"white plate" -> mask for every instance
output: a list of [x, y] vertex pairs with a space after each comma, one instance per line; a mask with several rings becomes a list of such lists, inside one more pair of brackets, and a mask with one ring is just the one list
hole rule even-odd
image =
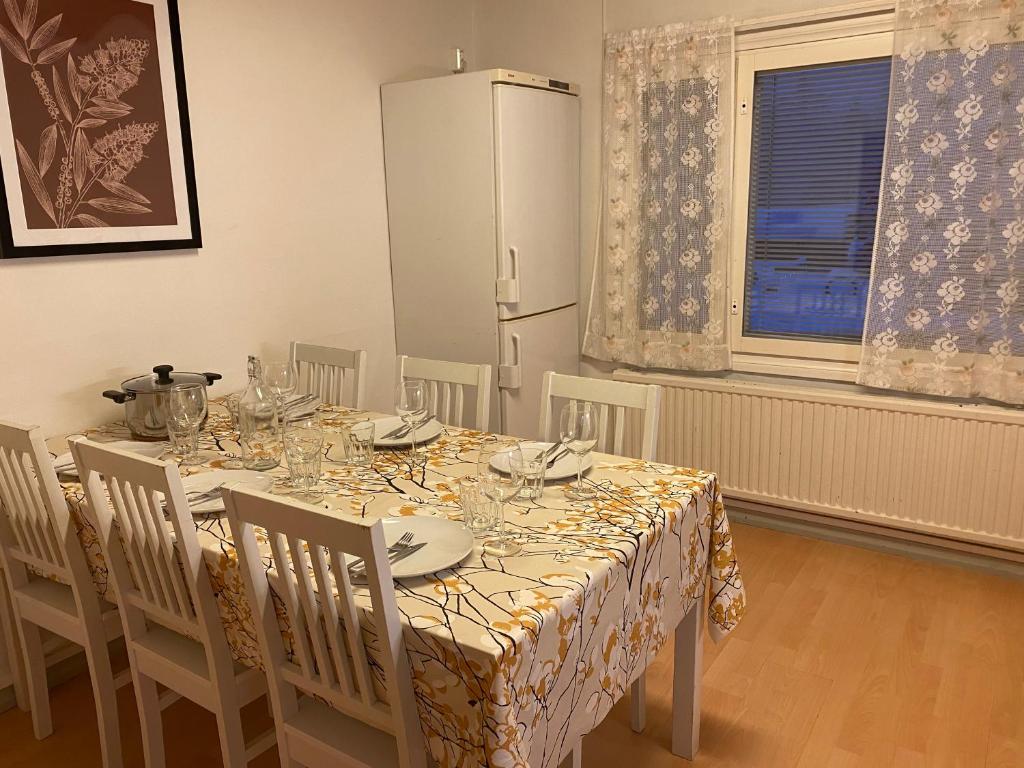
[[[380, 437], [403, 425], [401, 418], [396, 416], [373, 419], [375, 427], [375, 446], [384, 447], [403, 447], [412, 445], [411, 434], [403, 437], [387, 439]], [[436, 419], [429, 422], [415, 431], [417, 445], [428, 442], [438, 437], [442, 431], [442, 426]]]
[[[106, 447], [126, 451], [153, 458], [158, 458], [170, 448], [169, 443], [165, 441], [148, 441], [120, 440], [102, 444]], [[53, 461], [54, 467], [58, 474], [74, 477], [78, 476], [77, 468], [74, 464], [72, 453], [68, 451], [56, 457]]]
[[[545, 473], [545, 480], [560, 480], [576, 477], [578, 460], [575, 455], [569, 453], [560, 458], [553, 466], [548, 466]], [[508, 474], [510, 470], [509, 453], [505, 451], [494, 455], [490, 461], [490, 465], [500, 472]], [[521, 446], [525, 448], [539, 448], [546, 449], [551, 447], [552, 443], [538, 442], [522, 442]], [[593, 455], [589, 454], [584, 457], [582, 467], [584, 473], [593, 466]]]
[[[259, 491], [267, 491], [273, 486], [273, 480], [271, 476], [251, 470], [214, 470], [207, 472], [203, 472], [183, 478], [182, 484], [187, 494], [195, 492], [204, 492], [222, 484], [236, 484], [248, 490]], [[210, 499], [197, 504], [189, 504], [193, 514], [206, 514], [225, 510], [222, 497], [218, 495]]]
[[[459, 563], [472, 552], [474, 544], [473, 534], [463, 525], [445, 518], [415, 515], [382, 518], [385, 541], [388, 547], [395, 543], [407, 532], [413, 532], [412, 546], [426, 541], [427, 544], [416, 552], [392, 565], [392, 576], [397, 579], [417, 577], [449, 568]], [[347, 561], [355, 559], [347, 555]]]

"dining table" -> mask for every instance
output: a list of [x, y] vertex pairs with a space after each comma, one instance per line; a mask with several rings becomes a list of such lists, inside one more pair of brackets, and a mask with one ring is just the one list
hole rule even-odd
[[[516, 556], [492, 557], [478, 544], [462, 562], [427, 576], [396, 580], [395, 587], [425, 744], [436, 765], [552, 768], [561, 764], [581, 737], [595, 728], [673, 637], [676, 651], [672, 750], [683, 755], [695, 749], [699, 721], [700, 651], [704, 625], [714, 642], [726, 638], [744, 615], [746, 597], [719, 482], [714, 473], [595, 452], [584, 482], [596, 492], [593, 500], [573, 501], [562, 492], [566, 481], [548, 482], [540, 499], [515, 499], [506, 506], [506, 527], [523, 547]], [[381, 414], [323, 404], [318, 409], [325, 432], [318, 505], [343, 518], [375, 519], [414, 514], [462, 519], [456, 480], [476, 471], [480, 449], [494, 434], [445, 425], [437, 439], [415, 451], [377, 449], [371, 467], [346, 463], [342, 430]], [[237, 661], [261, 669], [260, 648], [227, 521], [222, 512], [193, 515], [228, 642]], [[242, 449], [224, 398], [212, 400], [200, 438], [201, 464], [179, 467], [183, 476], [237, 466]], [[59, 476], [99, 594], [114, 602], [105, 562], [81, 485], [75, 477]], [[102, 442], [128, 439], [128, 427], [121, 421], [85, 431], [87, 438]], [[292, 492], [286, 467], [272, 469], [273, 492], [287, 499]], [[66, 436], [48, 441], [54, 455], [66, 450]]]

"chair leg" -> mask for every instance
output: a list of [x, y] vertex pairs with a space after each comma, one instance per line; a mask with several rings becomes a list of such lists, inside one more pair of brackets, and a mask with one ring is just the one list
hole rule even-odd
[[241, 723], [240, 710], [236, 703], [232, 706], [227, 704], [222, 700], [217, 718], [218, 729], [222, 752], [224, 768], [247, 768], [246, 747]]
[[640, 677], [632, 684], [630, 698], [631, 724], [631, 729], [638, 734], [644, 730], [646, 723], [646, 702], [645, 679], [646, 671], [640, 675]]
[[162, 712], [156, 683], [150, 678], [137, 672], [133, 662], [131, 671], [136, 700], [139, 714], [143, 751], [146, 768], [165, 768], [166, 760], [163, 737], [162, 720]]
[[6, 579], [0, 575], [0, 627], [2, 627], [7, 654], [11, 670], [16, 703], [19, 709], [23, 711], [29, 711], [28, 685], [26, 677], [24, 660], [15, 623], [15, 617]]
[[123, 764], [122, 748], [120, 736], [117, 696], [109, 654], [101, 625], [98, 638], [95, 632], [89, 632], [88, 643], [85, 648], [94, 695], [99, 731], [102, 760], [105, 768], [121, 768]]
[[52, 734], [53, 730], [48, 688], [46, 660], [38, 627], [26, 621], [18, 619], [17, 623], [19, 637], [21, 644], [28, 685], [28, 694], [35, 737], [41, 740]]

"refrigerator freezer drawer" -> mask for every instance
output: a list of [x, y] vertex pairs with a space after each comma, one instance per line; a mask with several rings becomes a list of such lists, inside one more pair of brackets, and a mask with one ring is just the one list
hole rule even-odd
[[563, 308], [525, 318], [499, 322], [499, 343], [500, 355], [499, 376], [500, 429], [502, 433], [526, 439], [538, 439], [542, 380], [543, 372], [551, 370], [562, 373], [577, 375], [579, 370], [578, 311], [576, 304]]

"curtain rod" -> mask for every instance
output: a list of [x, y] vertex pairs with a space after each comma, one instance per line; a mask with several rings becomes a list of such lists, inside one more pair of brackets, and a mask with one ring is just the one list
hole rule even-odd
[[735, 28], [736, 34], [746, 34], [765, 31], [776, 28], [784, 28], [862, 16], [883, 16], [895, 12], [895, 2], [891, 0], [867, 0], [869, 1], [828, 7], [823, 9], [755, 18], [738, 23]]

